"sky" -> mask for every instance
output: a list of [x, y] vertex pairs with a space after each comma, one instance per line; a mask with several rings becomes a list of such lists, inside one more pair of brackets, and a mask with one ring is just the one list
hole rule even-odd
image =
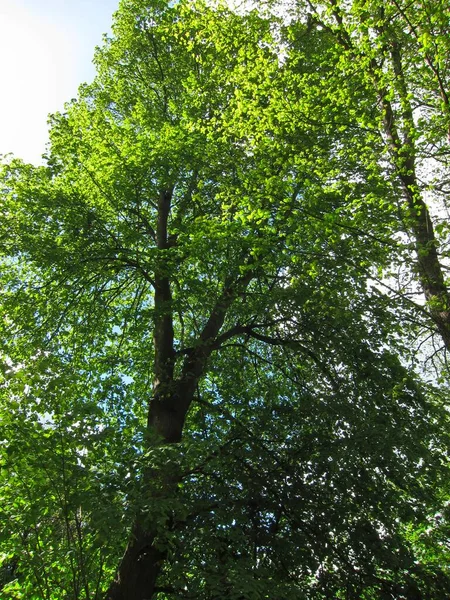
[[0, 154], [12, 153], [27, 162], [39, 163], [48, 138], [47, 114], [65, 109], [63, 104], [76, 96], [79, 84], [92, 80], [95, 73], [92, 61], [95, 47], [101, 43], [103, 34], [110, 32], [113, 12], [117, 9], [119, 0], [0, 0]]

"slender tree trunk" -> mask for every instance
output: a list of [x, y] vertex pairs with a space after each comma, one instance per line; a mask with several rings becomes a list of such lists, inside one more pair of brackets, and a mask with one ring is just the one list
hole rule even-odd
[[[406, 225], [414, 239], [417, 262], [416, 267], [422, 289], [428, 304], [429, 313], [442, 339], [447, 350], [450, 350], [450, 296], [439, 257], [433, 222], [418, 185], [416, 167], [416, 151], [413, 137], [416, 129], [409, 93], [402, 62], [400, 43], [381, 25], [376, 28], [381, 38], [388, 40], [384, 49], [390, 61], [394, 75], [393, 88], [400, 107], [394, 111], [390, 98], [392, 89], [387, 89], [383, 80], [385, 79], [375, 58], [370, 61], [369, 73], [378, 96], [383, 120], [383, 127], [394, 167], [402, 187], [407, 206]], [[343, 47], [358, 61], [362, 54], [349, 34], [343, 18], [338, 0], [328, 0], [338, 27], [330, 30], [323, 21], [322, 26], [329, 29]], [[433, 72], [438, 82], [440, 95], [443, 101], [445, 113], [449, 113], [449, 98], [435, 65], [426, 57], [427, 63]], [[382, 3], [379, 13], [385, 15]], [[321, 21], [319, 13], [316, 20]]]
[[401, 107], [399, 116], [394, 112], [386, 90], [379, 90], [380, 103], [382, 108], [384, 130], [397, 174], [403, 190], [407, 206], [406, 223], [414, 238], [417, 261], [417, 270], [422, 288], [427, 301], [430, 315], [434, 322], [447, 350], [450, 350], [450, 298], [439, 257], [433, 222], [426, 204], [423, 199], [417, 182], [415, 148], [412, 134], [415, 130], [414, 118], [404, 75], [400, 50], [398, 43], [394, 39], [391, 43], [391, 60], [395, 78], [395, 87]]

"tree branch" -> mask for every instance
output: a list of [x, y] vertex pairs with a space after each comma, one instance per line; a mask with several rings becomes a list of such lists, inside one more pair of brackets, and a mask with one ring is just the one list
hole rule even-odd
[[154, 387], [157, 394], [165, 394], [169, 391], [164, 388], [170, 385], [173, 379], [173, 374], [175, 354], [173, 346], [174, 336], [172, 306], [172, 297], [170, 283], [165, 262], [164, 250], [168, 250], [168, 219], [170, 214], [173, 191], [173, 187], [160, 192], [158, 200], [158, 209], [156, 233], [156, 239], [158, 254], [155, 270], [154, 283], [155, 295], [154, 299], [155, 305], [154, 345], [155, 349], [154, 370]]

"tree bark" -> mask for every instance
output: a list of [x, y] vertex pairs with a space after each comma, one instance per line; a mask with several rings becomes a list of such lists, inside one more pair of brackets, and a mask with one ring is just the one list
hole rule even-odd
[[[235, 299], [244, 293], [254, 274], [250, 270], [240, 278], [226, 282], [196, 343], [177, 356], [174, 347], [174, 335], [170, 273], [164, 251], [170, 248], [168, 240], [168, 222], [173, 190], [165, 190], [159, 195], [156, 234], [157, 249], [161, 251], [155, 270], [154, 285], [155, 318], [154, 325], [154, 382], [152, 399], [149, 404], [147, 426], [151, 443], [156, 439], [159, 444], [175, 444], [181, 441], [186, 416], [194, 397], [199, 379], [205, 374], [208, 358], [218, 347], [216, 339], [224, 323], [228, 310]], [[131, 532], [130, 539], [114, 579], [107, 592], [104, 600], [149, 600], [154, 597], [158, 576], [167, 553], [157, 547], [158, 532], [156, 524], [150, 523], [146, 515], [141, 512], [137, 515]], [[163, 465], [159, 472], [150, 469], [143, 474], [143, 494], [154, 493], [153, 499], [163, 501], [175, 494], [179, 476], [174, 473], [165, 473]], [[178, 378], [174, 376], [175, 361], [183, 355], [184, 359]], [[152, 481], [158, 477], [158, 491], [152, 492]], [[165, 527], [171, 526], [169, 517]]]
[[122, 560], [117, 574], [106, 595], [107, 600], [147, 600], [152, 598], [162, 562], [165, 553], [154, 547], [155, 532], [149, 532], [136, 522], [133, 528], [130, 540]]
[[439, 258], [433, 222], [427, 206], [422, 197], [417, 181], [415, 148], [412, 132], [416, 130], [403, 69], [399, 45], [394, 39], [391, 43], [390, 57], [395, 77], [395, 85], [401, 108], [401, 113], [398, 117], [393, 109], [386, 90], [379, 90], [379, 96], [383, 114], [383, 125], [396, 172], [402, 187], [407, 206], [406, 223], [414, 238], [417, 261], [417, 270], [423, 292], [428, 303], [429, 313], [434, 322], [447, 350], [450, 350], [450, 297]]
[[[421, 287], [428, 304], [429, 314], [444, 343], [445, 349], [450, 350], [450, 296], [439, 257], [433, 222], [418, 185], [416, 166], [416, 151], [413, 136], [416, 128], [406, 80], [403, 68], [400, 44], [391, 33], [389, 41], [384, 25], [377, 25], [377, 32], [387, 40], [384, 49], [390, 61], [394, 76], [394, 90], [400, 106], [399, 110], [393, 110], [389, 91], [383, 81], [384, 75], [380, 73], [380, 67], [375, 58], [369, 61], [369, 73], [375, 89], [378, 95], [382, 116], [384, 132], [395, 170], [400, 182], [407, 206], [406, 225], [415, 242], [416, 266]], [[322, 26], [333, 34], [341, 45], [358, 61], [364, 53], [357, 48], [348, 32], [337, 0], [328, 0], [338, 28], [329, 28], [317, 12], [315, 17]], [[437, 80], [445, 111], [449, 112], [449, 99], [438, 73], [428, 57], [425, 57]]]
[[[172, 298], [166, 252], [168, 248], [168, 219], [170, 214], [173, 188], [160, 191], [157, 206], [156, 243], [158, 251], [154, 276], [154, 303], [155, 313], [153, 337], [154, 345], [154, 372], [153, 395], [149, 404], [147, 426], [151, 440], [155, 435], [161, 444], [175, 443], [181, 440], [184, 417], [178, 414], [173, 382], [175, 355], [173, 344], [174, 336], [172, 309]], [[106, 600], [146, 600], [152, 598], [157, 580], [165, 553], [156, 547], [157, 525], [148, 522], [146, 515], [141, 512], [136, 516], [127, 547], [114, 580], [110, 586], [106, 595]], [[157, 474], [149, 470], [142, 473], [144, 494], [150, 489], [151, 481]], [[173, 484], [168, 480], [159, 482], [169, 491], [173, 491]]]

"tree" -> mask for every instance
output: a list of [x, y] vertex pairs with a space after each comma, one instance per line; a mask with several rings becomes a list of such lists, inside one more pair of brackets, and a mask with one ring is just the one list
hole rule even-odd
[[[321, 3], [308, 2], [308, 11], [313, 22], [327, 30], [344, 51], [346, 58], [344, 70], [351, 77], [357, 68], [360, 81], [376, 95], [378, 120], [372, 119], [370, 141], [382, 132], [392, 176], [399, 197], [398, 208], [404, 231], [411, 236], [416, 256], [416, 270], [431, 316], [447, 350], [450, 346], [449, 327], [449, 297], [447, 272], [446, 182], [448, 175], [448, 145], [450, 141], [449, 67], [448, 56], [449, 23], [445, 3], [424, 1], [417, 4], [398, 0], [346, 3], [339, 0], [331, 0]], [[431, 212], [426, 200], [432, 196], [435, 214]], [[361, 124], [367, 125], [367, 113], [363, 113]], [[372, 155], [371, 160], [379, 164], [378, 156]], [[337, 105], [343, 103], [331, 92]]]
[[[417, 307], [398, 306], [373, 283], [378, 273], [403, 260], [405, 248], [391, 238], [403, 223], [390, 207], [399, 190], [374, 154], [383, 152], [384, 138], [375, 134], [377, 91], [349, 61], [344, 28], [299, 18], [288, 25], [274, 16], [181, 2], [126, 0], [116, 14], [113, 35], [96, 54], [97, 79], [52, 120], [47, 165], [35, 168], [16, 159], [5, 162], [2, 177], [4, 208], [2, 227], [5, 380], [2, 411], [6, 442], [2, 504], [7, 523], [3, 572], [5, 597], [143, 600], [147, 598], [309, 598], [448, 597], [450, 579], [446, 570], [447, 493], [445, 389], [425, 383], [406, 364], [417, 321]], [[329, 81], [339, 82], [334, 94], [320, 96]], [[335, 110], [350, 108], [343, 124]], [[360, 120], [371, 119], [369, 138]], [[358, 80], [345, 79], [344, 64]], [[430, 316], [441, 332], [432, 302]]]

